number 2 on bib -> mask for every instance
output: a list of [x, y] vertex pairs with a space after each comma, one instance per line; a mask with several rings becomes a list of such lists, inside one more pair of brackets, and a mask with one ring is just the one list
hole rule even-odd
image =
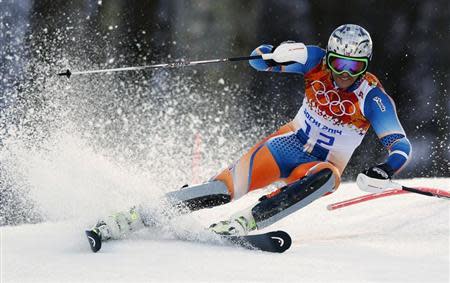
[[[327, 135], [321, 132], [319, 133], [320, 137], [317, 140], [316, 144], [320, 145], [321, 144], [331, 146], [334, 144], [335, 138], [332, 136]], [[308, 137], [310, 137], [311, 125], [306, 122], [305, 121], [306, 126], [305, 133]]]

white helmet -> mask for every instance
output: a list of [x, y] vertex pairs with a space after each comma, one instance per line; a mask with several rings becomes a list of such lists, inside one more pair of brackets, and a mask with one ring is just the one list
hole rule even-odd
[[327, 47], [327, 53], [332, 52], [340, 55], [352, 57], [364, 57], [370, 60], [372, 56], [372, 42], [371, 38], [369, 34], [365, 29], [358, 25], [350, 24], [346, 24], [340, 26], [334, 30], [330, 36]]

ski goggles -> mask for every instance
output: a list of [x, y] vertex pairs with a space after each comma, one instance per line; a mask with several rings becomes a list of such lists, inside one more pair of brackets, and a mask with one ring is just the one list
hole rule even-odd
[[327, 66], [336, 74], [340, 75], [346, 72], [352, 77], [356, 77], [362, 74], [367, 70], [369, 61], [368, 58], [360, 58], [348, 57], [334, 53], [330, 52], [327, 56]]

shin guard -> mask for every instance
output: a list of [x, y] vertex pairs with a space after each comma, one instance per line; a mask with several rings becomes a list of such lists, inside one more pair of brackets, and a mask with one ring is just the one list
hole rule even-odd
[[280, 189], [271, 194], [262, 197], [257, 204], [253, 207], [251, 211], [259, 230], [268, 226], [294, 212], [304, 207], [325, 194], [334, 191], [338, 184], [336, 184], [337, 179], [330, 168], [324, 168], [324, 169], [307, 176]]
[[223, 182], [219, 181], [213, 181], [190, 187], [182, 188], [181, 190], [169, 193], [166, 196], [167, 198], [175, 207], [180, 206], [188, 208], [191, 211], [193, 211], [205, 208], [209, 208], [220, 205], [225, 204], [231, 201], [231, 197], [228, 191], [226, 186]]

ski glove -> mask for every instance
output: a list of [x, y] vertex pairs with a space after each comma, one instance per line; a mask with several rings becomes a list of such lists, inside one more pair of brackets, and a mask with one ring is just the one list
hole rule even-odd
[[307, 59], [307, 50], [306, 46], [302, 43], [298, 43], [291, 41], [287, 41], [282, 43], [277, 47], [275, 49], [272, 54], [268, 54], [262, 57], [266, 60], [271, 59], [276, 62], [281, 64], [285, 64], [298, 63], [305, 64]]
[[358, 174], [356, 182], [360, 189], [367, 192], [376, 193], [381, 192], [385, 190], [393, 187], [391, 180], [390, 180], [394, 173], [394, 171], [389, 165], [384, 163], [385, 164], [380, 164], [376, 166], [371, 167], [362, 172], [363, 173]]

